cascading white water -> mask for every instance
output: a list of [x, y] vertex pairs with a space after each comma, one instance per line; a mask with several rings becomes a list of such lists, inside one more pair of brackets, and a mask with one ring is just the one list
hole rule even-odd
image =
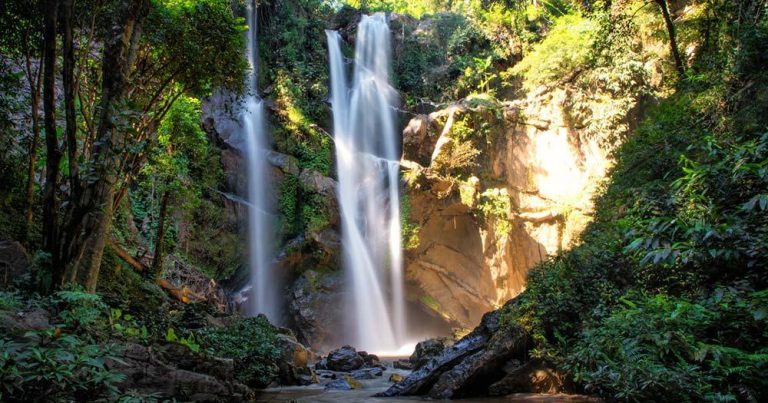
[[390, 55], [390, 33], [384, 13], [378, 13], [370, 16], [363, 16], [358, 28], [353, 79], [351, 89], [346, 78], [344, 57], [341, 52], [339, 34], [334, 31], [326, 31], [328, 43], [331, 75], [331, 99], [334, 123], [334, 133], [339, 183], [338, 194], [341, 212], [345, 267], [351, 279], [353, 318], [358, 348], [383, 353], [397, 351], [405, 341], [405, 316], [403, 286], [399, 186], [399, 143], [395, 129], [394, 104], [398, 93], [389, 85]]
[[270, 184], [267, 158], [268, 140], [264, 119], [263, 103], [258, 94], [257, 15], [256, 0], [251, 0], [247, 7], [247, 22], [248, 26], [247, 39], [247, 56], [250, 67], [247, 82], [247, 92], [243, 100], [243, 108], [241, 118], [243, 130], [240, 136], [244, 141], [248, 172], [249, 258], [251, 277], [247, 308], [250, 315], [265, 314], [272, 323], [278, 323], [280, 319], [279, 299], [280, 281], [271, 262], [273, 253], [271, 241], [272, 221], [271, 208], [268, 197], [270, 193]]

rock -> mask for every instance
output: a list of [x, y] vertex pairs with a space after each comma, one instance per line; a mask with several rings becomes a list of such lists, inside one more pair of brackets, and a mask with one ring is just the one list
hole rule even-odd
[[342, 379], [337, 379], [325, 385], [324, 389], [327, 390], [352, 390], [352, 388], [348, 382]]
[[374, 354], [362, 354], [365, 352], [358, 352], [358, 354], [362, 356], [365, 363], [365, 366], [372, 367], [380, 366], [381, 364], [380, 360], [378, 356]]
[[299, 176], [300, 172], [298, 161], [295, 157], [285, 154], [280, 153], [275, 151], [269, 151], [267, 154], [267, 159], [271, 165], [280, 169], [283, 173], [290, 174], [295, 176]]
[[[465, 99], [425, 115], [415, 115], [403, 131], [404, 178], [408, 178], [407, 194], [410, 204], [410, 222], [418, 226], [418, 246], [406, 252], [404, 262], [406, 281], [413, 287], [408, 296], [413, 300], [428, 301], [424, 305], [433, 311], [434, 316], [464, 328], [476, 327], [484, 313], [496, 308], [524, 290], [528, 270], [550, 255], [569, 248], [588, 223], [598, 185], [612, 164], [611, 154], [616, 144], [603, 144], [576, 128], [571, 120], [569, 93], [567, 89], [555, 88], [511, 102], [492, 105], [477, 99]], [[461, 139], [455, 134], [467, 124], [486, 126], [488, 143], [478, 144], [477, 167], [465, 172], [469, 180], [459, 180], [435, 174], [433, 160], [441, 161], [451, 156], [450, 146]], [[504, 216], [483, 214], [482, 209], [492, 198], [508, 202]], [[432, 32], [433, 28], [428, 24], [422, 26], [425, 33]], [[599, 115], [604, 107], [592, 111]]]
[[506, 328], [499, 332], [500, 309], [486, 314], [478, 327], [453, 345], [444, 349], [439, 355], [411, 373], [404, 379], [378, 395], [387, 397], [404, 395], [427, 394], [434, 399], [446, 399], [488, 394], [491, 385], [504, 375], [504, 366], [513, 359], [524, 360], [527, 356], [530, 341], [527, 333], [519, 327]]
[[349, 384], [352, 389], [362, 389], [363, 387], [362, 383], [356, 379], [355, 379], [349, 375], [345, 375], [344, 379], [348, 385]]
[[531, 360], [524, 363], [517, 360], [512, 360], [505, 366], [504, 371], [506, 374], [503, 378], [491, 385], [488, 390], [490, 395], [497, 396], [507, 395], [513, 393], [537, 393], [552, 394], [564, 391], [568, 386], [565, 381], [566, 377], [543, 361], [537, 360]]
[[403, 359], [404, 360], [397, 360], [393, 362], [393, 367], [397, 369], [411, 370], [414, 369], [414, 365], [411, 361]]
[[338, 349], [330, 352], [327, 358], [327, 366], [330, 370], [347, 372], [361, 368], [365, 363], [362, 357], [358, 355], [355, 349], [348, 345], [346, 345]]
[[379, 367], [373, 367], [371, 368], [364, 368], [352, 371], [350, 375], [352, 378], [360, 380], [361, 379], [374, 379], [383, 375], [383, 369]]
[[0, 241], [0, 290], [7, 289], [13, 286], [14, 281], [20, 279], [24, 276], [29, 273], [30, 260], [24, 247], [19, 242], [6, 240]]
[[430, 339], [418, 343], [415, 348], [414, 353], [410, 356], [409, 361], [413, 364], [413, 368], [417, 369], [426, 364], [431, 359], [439, 355], [446, 347], [446, 339], [442, 338], [436, 338]]
[[392, 373], [389, 378], [389, 381], [395, 383], [401, 382], [403, 379], [402, 375], [401, 375], [398, 373]]
[[327, 177], [316, 171], [311, 169], [303, 169], [299, 176], [299, 181], [304, 189], [315, 193], [332, 195], [335, 194], [336, 182], [331, 178]]
[[111, 370], [123, 374], [126, 378], [118, 385], [121, 390], [131, 390], [147, 394], [152, 393], [163, 399], [176, 399], [186, 401], [226, 401], [233, 402], [249, 400], [255, 397], [251, 389], [235, 380], [235, 368], [232, 360], [216, 358], [193, 352], [184, 346], [172, 344], [150, 347], [132, 343], [128, 343], [124, 348], [120, 361], [109, 360], [106, 364]]
[[50, 312], [40, 308], [34, 308], [30, 310], [15, 311], [11, 310], [7, 311], [0, 311], [0, 334], [15, 335], [22, 335], [27, 332], [33, 330], [44, 330], [50, 328]]
[[327, 350], [337, 345], [340, 335], [337, 330], [343, 328], [344, 316], [338, 314], [339, 309], [344, 303], [344, 288], [345, 278], [342, 272], [320, 273], [313, 270], [307, 270], [295, 281], [292, 287], [289, 308], [289, 312], [293, 328], [297, 331], [298, 340], [308, 345], [314, 350]]
[[278, 375], [281, 385], [305, 385], [316, 382], [312, 382], [315, 375], [309, 366], [309, 362], [315, 360], [316, 357], [314, 353], [298, 342], [293, 334], [279, 334], [277, 337], [277, 342], [280, 353], [277, 364], [278, 368]]

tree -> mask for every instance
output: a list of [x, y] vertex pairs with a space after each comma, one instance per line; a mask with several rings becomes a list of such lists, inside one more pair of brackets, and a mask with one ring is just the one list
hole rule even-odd
[[41, 56], [43, 24], [42, 20], [41, 5], [36, 1], [32, 1], [25, 4], [18, 2], [7, 2], [0, 13], [0, 47], [3, 53], [15, 59], [19, 59], [29, 88], [31, 131], [27, 149], [27, 173], [25, 199], [25, 225], [24, 236], [28, 238], [33, 218], [34, 196], [37, 155], [37, 149], [40, 136], [40, 105], [43, 67], [35, 61]]
[[202, 95], [219, 85], [235, 87], [241, 84], [245, 67], [241, 29], [225, 0], [207, 0], [192, 2], [135, 0], [125, 4], [118, 2], [114, 6], [112, 30], [106, 34], [100, 77], [91, 74], [91, 84], [100, 78], [102, 91], [98, 96], [99, 105], [81, 113], [86, 121], [86, 116], [95, 117], [88, 126], [95, 129], [86, 169], [80, 175], [80, 186], [72, 189], [59, 240], [58, 259], [66, 271], [60, 283], [76, 282], [93, 291], [96, 286], [104, 247], [109, 231], [116, 198], [120, 198], [146, 161], [149, 148], [157, 141], [157, 127], [182, 94]]
[[685, 65], [679, 52], [674, 24], [670, 15], [666, 0], [654, 0], [659, 7], [662, 14], [669, 38], [670, 50], [674, 60], [675, 65], [679, 78], [684, 78], [685, 74]]

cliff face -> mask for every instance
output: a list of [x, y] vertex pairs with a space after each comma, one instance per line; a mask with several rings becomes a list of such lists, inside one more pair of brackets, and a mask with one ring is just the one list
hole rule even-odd
[[[583, 131], [569, 123], [564, 107], [569, 92], [558, 89], [532, 95], [523, 100], [500, 104], [494, 102], [480, 104], [466, 100], [427, 115], [418, 115], [409, 122], [404, 131], [403, 175], [407, 179], [411, 222], [417, 226], [418, 245], [406, 254], [407, 280], [412, 286], [411, 298], [417, 299], [450, 321], [465, 327], [476, 326], [483, 314], [498, 307], [524, 290], [526, 271], [549, 255], [570, 247], [588, 222], [594, 193], [610, 165], [610, 147], [587, 137]], [[472, 135], [485, 137], [473, 142], [478, 152], [473, 165], [457, 175], [445, 169], [446, 162], [462, 159], [461, 144], [469, 141], [466, 134], [468, 121], [473, 122]]]

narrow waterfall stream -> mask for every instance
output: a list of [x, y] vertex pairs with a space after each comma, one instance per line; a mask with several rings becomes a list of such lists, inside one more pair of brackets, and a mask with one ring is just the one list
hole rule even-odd
[[280, 280], [272, 265], [273, 248], [272, 241], [272, 210], [268, 196], [271, 190], [267, 159], [266, 155], [269, 151], [268, 135], [264, 121], [263, 103], [258, 94], [257, 2], [253, 0], [247, 4], [247, 56], [251, 71], [247, 79], [247, 91], [243, 101], [243, 108], [241, 118], [243, 131], [240, 136], [244, 141], [248, 173], [248, 211], [250, 282], [250, 291], [247, 310], [249, 315], [265, 314], [272, 323], [280, 323], [280, 307], [279, 300]]
[[354, 72], [350, 87], [338, 32], [326, 30], [329, 52], [331, 76], [331, 96], [339, 185], [338, 193], [342, 220], [342, 240], [344, 252], [344, 266], [350, 278], [353, 315], [350, 316], [358, 348], [379, 353], [397, 354], [405, 342], [405, 319], [400, 218], [399, 177], [399, 143], [395, 128], [394, 103], [398, 95], [389, 82], [391, 56], [390, 33], [385, 14], [379, 13], [363, 17], [358, 27]]

